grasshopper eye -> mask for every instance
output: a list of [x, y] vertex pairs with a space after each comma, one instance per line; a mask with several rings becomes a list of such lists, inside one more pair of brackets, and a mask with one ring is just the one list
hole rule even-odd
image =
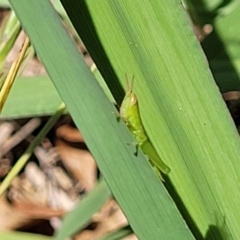
[[131, 94], [131, 100], [130, 101], [131, 105], [135, 105], [137, 102], [137, 98], [135, 94]]

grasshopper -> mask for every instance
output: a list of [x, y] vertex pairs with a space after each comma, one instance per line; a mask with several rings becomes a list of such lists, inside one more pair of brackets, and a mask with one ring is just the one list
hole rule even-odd
[[137, 96], [133, 93], [133, 87], [134, 77], [133, 75], [132, 80], [130, 84], [126, 75], [127, 86], [127, 90], [124, 98], [121, 104], [120, 109], [120, 117], [125, 123], [128, 128], [134, 136], [136, 141], [136, 144], [137, 150], [139, 146], [140, 147], [144, 154], [148, 157], [150, 162], [155, 170], [156, 170], [159, 177], [163, 180], [161, 173], [167, 174], [171, 171], [169, 167], [164, 163], [157, 153], [154, 147], [150, 141], [147, 135], [141, 120], [139, 109]]

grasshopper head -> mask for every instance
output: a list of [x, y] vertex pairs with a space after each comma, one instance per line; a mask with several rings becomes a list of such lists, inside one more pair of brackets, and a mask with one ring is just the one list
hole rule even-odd
[[131, 82], [128, 81], [127, 74], [126, 76], [127, 88], [126, 93], [121, 105], [120, 110], [120, 116], [122, 119], [127, 121], [132, 114], [133, 114], [132, 111], [133, 108], [136, 107], [138, 101], [136, 95], [133, 93], [132, 88], [133, 90], [134, 75], [132, 78]]

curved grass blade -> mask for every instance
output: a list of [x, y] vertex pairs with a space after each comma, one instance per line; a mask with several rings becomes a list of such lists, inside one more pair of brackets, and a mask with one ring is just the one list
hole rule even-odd
[[130, 226], [129, 225], [125, 227], [124, 227], [113, 232], [108, 234], [105, 236], [99, 239], [100, 240], [116, 240], [123, 239], [128, 236], [132, 234], [133, 234], [133, 232]]

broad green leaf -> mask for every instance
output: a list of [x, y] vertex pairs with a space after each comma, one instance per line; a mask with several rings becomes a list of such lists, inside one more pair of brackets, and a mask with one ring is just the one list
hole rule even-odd
[[29, 37], [38, 55], [42, 61], [61, 97], [66, 104], [68, 109], [76, 124], [82, 133], [87, 144], [98, 164], [99, 168], [112, 192], [127, 217], [130, 224], [133, 230], [140, 239], [158, 239], [159, 235], [163, 239], [193, 239], [193, 237], [179, 213], [174, 203], [144, 157], [140, 150], [137, 157], [134, 155], [135, 149], [127, 144], [134, 141], [123, 122], [116, 120], [116, 109], [104, 93], [102, 89], [87, 67], [82, 57], [77, 50], [73, 42], [62, 25], [59, 17], [48, 0], [34, 1], [23, 0], [20, 2], [17, 0], [10, 0], [12, 6]]
[[61, 102], [61, 99], [54, 86], [50, 80], [48, 76], [33, 77], [35, 78], [27, 77], [23, 77], [17, 78], [11, 90], [8, 98], [1, 114], [0, 118], [21, 118], [25, 117], [36, 116], [49, 115], [54, 113]]
[[239, 145], [239, 137], [217, 87], [208, 68], [208, 64], [195, 37], [182, 7], [177, 0], [169, 1], [113, 1], [109, 0], [101, 1], [89, 0], [78, 2], [61, 0], [72, 22], [103, 76], [117, 101], [120, 102], [122, 98], [121, 88], [117, 86], [116, 79], [120, 79], [124, 85], [124, 73], [136, 75], [134, 89], [138, 96], [140, 109], [147, 132], [159, 154], [172, 169], [169, 177], [173, 185], [168, 184], [168, 189], [174, 197], [184, 217], [198, 238], [206, 236], [210, 239], [219, 239], [219, 234], [226, 234], [229, 239], [239, 239], [240, 233], [238, 226], [240, 219], [240, 207], [238, 200], [240, 194], [238, 181], [240, 174], [238, 170], [240, 150]]
[[[25, 77], [18, 77], [13, 86], [11, 90], [8, 98], [1, 114], [0, 119], [16, 118], [20, 118], [36, 116], [44, 116], [53, 114], [55, 111], [57, 106], [61, 103], [61, 99], [51, 80], [46, 74], [45, 76]], [[98, 81], [100, 85], [111, 102], [115, 102], [99, 71], [96, 68], [92, 70], [94, 75]]]

